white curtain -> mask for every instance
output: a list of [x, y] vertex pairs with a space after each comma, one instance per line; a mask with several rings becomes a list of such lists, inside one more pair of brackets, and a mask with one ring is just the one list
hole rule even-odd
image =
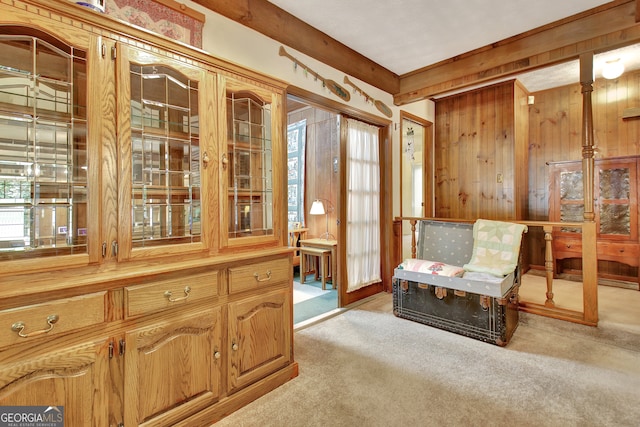
[[304, 184], [305, 170], [306, 126], [306, 119], [288, 125], [287, 130], [288, 176], [288, 229], [295, 228], [294, 223], [304, 227], [304, 194], [305, 182]]
[[347, 119], [348, 136], [347, 141], [346, 176], [347, 184], [347, 233], [346, 244], [348, 288], [346, 292], [351, 292], [374, 283], [381, 281], [380, 224], [380, 174], [378, 128], [352, 119]]

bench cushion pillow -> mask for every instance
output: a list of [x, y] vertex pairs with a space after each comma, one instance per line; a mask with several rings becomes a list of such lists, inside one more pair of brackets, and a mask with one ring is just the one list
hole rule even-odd
[[473, 229], [474, 245], [471, 260], [463, 266], [466, 271], [480, 272], [492, 274], [496, 276], [504, 276], [512, 272], [517, 266], [521, 244], [522, 234], [527, 231], [527, 225], [505, 222], [479, 219], [475, 223]]
[[458, 266], [450, 265], [441, 262], [417, 259], [406, 259], [400, 266], [400, 268], [410, 271], [425, 273], [442, 276], [453, 277], [462, 276], [464, 269]]

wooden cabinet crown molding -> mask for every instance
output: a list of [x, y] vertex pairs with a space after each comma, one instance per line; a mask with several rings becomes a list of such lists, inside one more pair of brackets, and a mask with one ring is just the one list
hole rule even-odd
[[88, 32], [147, 50], [152, 50], [158, 53], [183, 62], [225, 74], [237, 75], [238, 74], [249, 77], [257, 82], [283, 92], [288, 84], [280, 80], [260, 73], [260, 70], [251, 70], [241, 65], [216, 57], [205, 51], [170, 38], [114, 18], [108, 15], [96, 12], [86, 7], [77, 5], [68, 0], [0, 0], [0, 4], [5, 4], [18, 7], [27, 13], [34, 14], [43, 18], [70, 24], [77, 28], [79, 34]]

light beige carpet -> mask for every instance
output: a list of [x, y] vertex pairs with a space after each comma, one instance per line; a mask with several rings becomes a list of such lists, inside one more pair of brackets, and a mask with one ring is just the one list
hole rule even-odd
[[640, 406], [637, 398], [640, 387], [640, 335], [614, 327], [593, 328], [522, 313], [520, 324], [508, 346], [503, 348], [396, 317], [392, 314], [392, 295], [379, 294], [362, 305], [295, 333], [295, 357], [300, 366], [300, 376], [220, 421], [219, 426], [497, 426], [637, 426], [640, 419]]
[[[636, 290], [610, 286], [600, 285], [598, 289], [598, 303], [599, 325], [626, 329], [640, 333], [640, 291]], [[558, 307], [579, 311], [583, 310], [582, 282], [554, 279], [553, 284], [554, 301]], [[525, 301], [544, 304], [546, 297], [546, 281], [545, 277], [527, 272], [522, 278], [522, 283], [519, 293], [521, 301]]]

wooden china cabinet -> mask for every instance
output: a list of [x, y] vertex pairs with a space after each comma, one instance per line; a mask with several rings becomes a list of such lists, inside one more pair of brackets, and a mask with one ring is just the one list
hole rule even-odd
[[[597, 255], [599, 260], [614, 261], [636, 267], [640, 265], [639, 221], [638, 212], [638, 174], [640, 167], [640, 159], [637, 155], [626, 157], [595, 159], [594, 188], [594, 210], [597, 233]], [[549, 162], [550, 172], [550, 221], [582, 222], [584, 211], [582, 161]], [[560, 227], [553, 231], [553, 247], [554, 261], [570, 258], [582, 258], [582, 241], [579, 229], [572, 227]], [[560, 272], [557, 264], [554, 271]]]
[[283, 83], [63, 0], [3, 1], [0, 37], [0, 326], [0, 406], [63, 406], [65, 426], [208, 425], [297, 375], [297, 365], [293, 358], [292, 307], [292, 254], [288, 248], [284, 196]]

